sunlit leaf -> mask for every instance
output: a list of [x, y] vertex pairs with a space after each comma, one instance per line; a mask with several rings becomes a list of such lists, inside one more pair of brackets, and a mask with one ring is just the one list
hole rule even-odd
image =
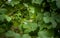
[[13, 6], [20, 3], [20, 0], [8, 0], [6, 3], [9, 5]]
[[7, 16], [5, 16], [5, 17], [8, 22], [11, 21], [11, 17]]

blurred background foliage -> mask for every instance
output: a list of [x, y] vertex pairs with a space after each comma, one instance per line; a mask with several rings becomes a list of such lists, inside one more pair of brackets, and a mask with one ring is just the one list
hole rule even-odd
[[60, 36], [59, 37], [60, 33], [60, 0], [0, 0], [0, 38], [59, 38]]

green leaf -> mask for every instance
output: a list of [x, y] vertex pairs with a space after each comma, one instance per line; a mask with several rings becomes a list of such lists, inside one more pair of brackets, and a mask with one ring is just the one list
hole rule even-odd
[[6, 15], [5, 16], [6, 19], [9, 23], [11, 21], [11, 17], [10, 17]]
[[60, 13], [59, 15], [55, 15], [54, 18], [59, 24], [60, 22]]
[[5, 14], [7, 11], [7, 9], [3, 8], [0, 9], [0, 14]]
[[25, 7], [29, 8], [28, 7], [28, 4], [24, 3], [23, 3]]
[[48, 12], [44, 12], [44, 16], [49, 17], [50, 15], [50, 13]]
[[37, 38], [41, 37], [39, 38], [51, 38], [51, 37], [50, 33], [44, 30], [43, 31], [39, 31], [38, 34], [39, 37]]
[[[40, 38], [42, 37], [38, 37], [36, 38]], [[53, 38], [55, 37], [51, 37], [49, 38]], [[56, 38], [58, 38], [57, 36]]]
[[51, 19], [52, 27], [55, 28], [56, 28], [57, 24], [57, 23], [52, 17]]
[[57, 0], [52, 0], [52, 2], [55, 1]]
[[45, 23], [49, 23], [51, 19], [49, 18], [51, 17], [43, 17], [43, 19]]
[[15, 32], [10, 30], [11, 31], [6, 32], [5, 36], [6, 34], [6, 37], [13, 37], [15, 34]]
[[6, 3], [9, 5], [13, 6], [19, 4], [20, 2], [20, 0], [8, 0]]
[[35, 8], [32, 6], [30, 6], [27, 8], [30, 13], [34, 14], [35, 12]]
[[14, 38], [21, 38], [20, 34], [16, 33], [14, 36]]
[[0, 21], [4, 21], [5, 19], [5, 15], [0, 15]]
[[17, 38], [21, 38], [20, 34], [16, 33], [15, 32], [10, 30], [11, 31], [9, 31], [5, 33], [6, 37], [12, 37]]
[[51, 19], [50, 14], [49, 12], [45, 12], [44, 15], [43, 20], [45, 23], [49, 23]]
[[25, 34], [21, 37], [24, 38], [32, 38], [27, 34]]
[[40, 5], [41, 4], [43, 0], [32, 0], [32, 3], [39, 4]]
[[60, 0], [56, 0], [56, 4], [59, 9], [60, 7]]
[[26, 23], [28, 24], [24, 24], [23, 27], [25, 30], [25, 31], [23, 32], [28, 33], [32, 31], [36, 30], [37, 26], [37, 24], [35, 23]]
[[6, 32], [5, 31], [5, 30], [1, 28], [0, 29], [0, 33]]

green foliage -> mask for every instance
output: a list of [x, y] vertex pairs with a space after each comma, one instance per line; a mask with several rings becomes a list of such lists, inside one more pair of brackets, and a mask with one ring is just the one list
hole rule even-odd
[[[58, 33], [55, 34], [55, 31], [54, 30], [58, 29], [56, 30], [60, 29], [60, 7], [59, 3], [60, 5], [60, 0], [0, 0], [0, 38], [56, 38], [54, 37], [59, 38], [59, 36], [60, 34]], [[2, 37], [3, 36], [5, 37]]]
[[5, 14], [7, 11], [8, 10], [4, 8], [0, 8], [0, 14]]
[[32, 3], [39, 4], [41, 4], [43, 0], [32, 0]]
[[39, 38], [52, 38], [52, 36], [50, 36], [54, 34], [48, 32], [44, 30], [39, 32], [38, 33]]
[[56, 4], [58, 8], [60, 8], [60, 4], [59, 6], [60, 3], [60, 0], [56, 0]]
[[9, 5], [13, 6], [20, 3], [20, 0], [8, 0], [6, 3]]
[[20, 34], [16, 33], [13, 31], [8, 31], [6, 34], [6, 38], [12, 37], [15, 38], [21, 38]]
[[25, 34], [21, 37], [24, 38], [32, 38], [27, 34]]

